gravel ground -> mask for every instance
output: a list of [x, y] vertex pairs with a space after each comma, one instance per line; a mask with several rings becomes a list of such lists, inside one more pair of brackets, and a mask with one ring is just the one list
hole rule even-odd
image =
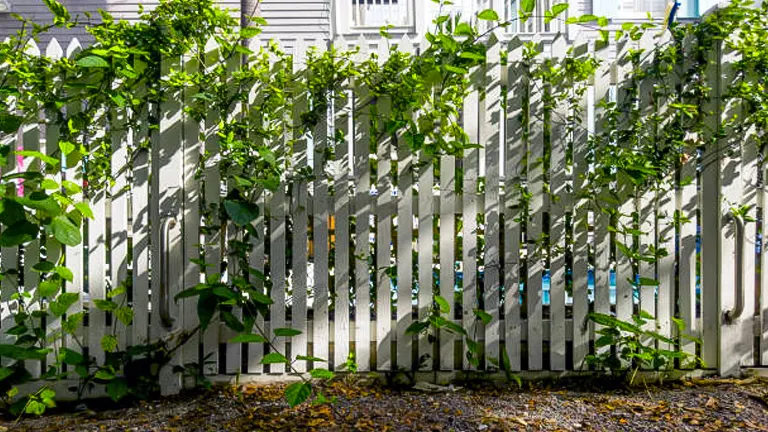
[[303, 406], [291, 409], [283, 402], [281, 385], [253, 385], [191, 393], [152, 402], [143, 402], [127, 408], [52, 414], [40, 418], [0, 423], [0, 431], [101, 431], [404, 431], [660, 431], [768, 431], [768, 384], [753, 381], [737, 383], [713, 380], [700, 380], [695, 383], [687, 383], [633, 390], [620, 389], [596, 391], [584, 388], [584, 384], [558, 388], [535, 387], [524, 390], [502, 390], [490, 388], [456, 389], [447, 392], [435, 393], [388, 389], [337, 382], [327, 387], [324, 392], [337, 398], [333, 405]]

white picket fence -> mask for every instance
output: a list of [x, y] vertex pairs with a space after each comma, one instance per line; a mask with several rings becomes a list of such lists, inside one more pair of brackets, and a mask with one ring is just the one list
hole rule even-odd
[[[744, 366], [768, 365], [768, 272], [757, 272], [768, 265], [758, 230], [764, 222], [747, 223], [741, 240], [728, 217], [730, 204], [739, 203], [762, 209], [767, 192], [758, 180], [758, 150], [734, 135], [720, 140], [720, 145], [736, 151], [684, 160], [668, 194], [647, 194], [622, 206], [639, 214], [642, 247], [666, 248], [670, 253], [654, 264], [639, 263], [639, 276], [659, 280], [659, 287], [636, 290], [628, 281], [636, 277], [631, 261], [616, 251], [605, 215], [590, 212], [578, 197], [588, 165], [585, 152], [591, 135], [601, 133], [606, 112], [597, 102], [623, 97], [625, 85], [639, 85], [641, 110], [654, 110], [649, 100], [652, 81], [627, 83], [628, 66], [620, 61], [634, 44], [646, 49], [642, 64], [651, 65], [655, 46], [671, 41], [644, 37], [642, 41], [596, 50], [594, 42], [555, 40], [544, 52], [554, 60], [590, 50], [605, 60], [580, 103], [584, 114], [572, 117], [565, 105], [553, 108], [563, 122], [553, 123], [546, 141], [542, 120], [523, 125], [521, 94], [531, 91], [530, 119], [543, 119], [542, 84], [523, 79], [521, 41], [495, 42], [489, 48], [487, 66], [472, 75], [478, 87], [466, 98], [462, 122], [471, 139], [484, 147], [467, 151], [463, 157], [439, 156], [439, 169], [401, 144], [383, 138], [370, 155], [370, 115], [357, 109], [368, 102], [364, 89], [350, 87], [350, 101], [294, 146], [295, 168], [309, 167], [315, 180], [290, 182], [263, 198], [266, 215], [254, 223], [261, 234], [249, 258], [252, 267], [264, 270], [272, 284], [269, 328], [292, 327], [303, 332], [289, 341], [278, 338], [277, 348], [328, 359], [331, 368], [339, 370], [352, 353], [360, 371], [421, 370], [455, 371], [470, 368], [457, 337], [442, 333], [435, 345], [425, 337], [405, 335], [410, 323], [429, 314], [434, 289], [451, 302], [451, 318], [474, 332], [490, 358], [506, 349], [513, 371], [580, 370], [594, 340], [594, 327], [585, 319], [591, 309], [626, 319], [641, 309], [655, 316], [659, 333], [678, 338], [671, 317], [683, 319], [687, 332], [702, 339], [702, 346], [680, 338], [682, 350], [700, 354], [708, 367], [732, 375]], [[87, 196], [97, 218], [88, 222], [83, 247], [66, 247], [66, 264], [76, 275], [65, 291], [87, 293], [71, 309], [90, 312], [84, 334], [89, 354], [103, 359], [100, 341], [107, 325], [105, 313], [89, 305], [131, 275], [130, 303], [136, 316], [132, 324], [120, 330], [122, 344], [141, 343], [197, 326], [196, 298], [173, 301], [174, 295], [205, 277], [193, 261], [203, 243], [205, 260], [215, 273], [227, 256], [223, 233], [201, 234], [200, 208], [219, 202], [222, 190], [218, 166], [206, 166], [202, 180], [194, 175], [202, 150], [218, 154], [216, 140], [199, 141], [199, 125], [182, 111], [187, 95], [178, 92], [160, 105], [159, 130], [152, 135], [151, 150], [127, 159], [128, 151], [146, 130], [113, 136], [112, 171], [117, 181], [110, 189]], [[233, 334], [218, 324], [183, 348], [174, 363], [186, 365], [212, 352], [208, 374], [283, 375], [283, 365], [262, 366], [263, 344], [228, 344]], [[35, 289], [35, 273], [29, 270], [40, 256], [33, 242], [24, 252], [24, 287], [13, 278], [3, 278], [2, 333], [10, 326], [11, 291]], [[45, 121], [24, 126], [18, 146], [53, 153], [57, 148], [57, 125]], [[725, 85], [730, 57], [713, 53], [708, 79], [716, 93]], [[328, 123], [344, 131], [348, 142], [335, 148], [336, 161], [323, 160], [323, 149], [330, 144]], [[546, 253], [532, 254], [528, 245], [548, 229], [550, 241], [542, 247], [568, 250], [545, 262]], [[361, 41], [337, 41], [342, 48], [361, 45], [360, 57], [375, 51], [385, 60], [388, 46]], [[43, 51], [48, 57], [73, 56], [81, 49], [76, 40], [63, 50], [55, 39]], [[531, 194], [529, 219], [521, 223], [517, 187], [522, 184]], [[18, 248], [1, 249], [3, 272], [17, 268]], [[550, 150], [550, 167], [531, 163], [527, 172], [520, 170], [524, 154], [532, 162], [543, 156], [546, 145]], [[728, 110], [717, 96], [710, 103], [713, 126]], [[326, 46], [324, 41], [303, 41], [293, 48], [299, 66], [309, 45]], [[168, 369], [163, 379], [165, 392], [177, 391], [181, 380]], [[485, 327], [470, 312], [481, 305], [493, 318]], [[403, 39], [397, 42], [401, 50], [417, 52], [421, 43]], [[743, 312], [731, 323], [723, 314], [739, 303]], [[694, 221], [676, 227], [672, 218], [676, 211]], [[6, 170], [25, 169], [25, 161], [12, 160]], [[566, 169], [566, 150], [572, 146], [574, 163]], [[73, 165], [62, 174], [68, 177], [81, 167]], [[522, 128], [530, 128], [529, 143], [524, 142]], [[378, 161], [377, 176], [372, 175], [371, 159]], [[741, 268], [737, 268], [737, 248], [742, 248]], [[502, 49], [507, 51], [508, 65], [500, 61]], [[741, 273], [741, 287], [734, 285], [736, 273]], [[308, 369], [302, 360], [295, 365], [301, 371]], [[544, 188], [545, 176], [551, 184], [549, 194]], [[167, 62], [165, 72], [179, 62]], [[397, 183], [389, 174], [396, 167]], [[388, 109], [380, 100], [378, 112]], [[384, 271], [394, 265], [396, 275]], [[59, 346], [75, 346], [64, 339]]]

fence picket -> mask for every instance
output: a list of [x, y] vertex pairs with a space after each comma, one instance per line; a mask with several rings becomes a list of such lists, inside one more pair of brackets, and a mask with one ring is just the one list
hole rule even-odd
[[[567, 169], [566, 164], [566, 157], [568, 141], [566, 134], [566, 124], [568, 117], [568, 110], [564, 100], [559, 100], [549, 116], [550, 130], [550, 176], [549, 199], [551, 208], [550, 217], [550, 233], [549, 237], [550, 251], [550, 339], [549, 346], [551, 370], [566, 370], [566, 331], [565, 327], [566, 315], [565, 297], [566, 291], [566, 273], [565, 252], [568, 247], [565, 234], [566, 212], [570, 211], [571, 199], [566, 182]], [[558, 65], [564, 58], [567, 46], [564, 37], [558, 37], [552, 44], [552, 61]], [[547, 84], [549, 92], [564, 90]]]
[[[204, 211], [202, 223], [205, 227], [204, 245], [205, 275], [207, 281], [221, 281], [222, 243], [221, 223], [219, 216], [219, 212], [221, 189], [221, 179], [218, 164], [220, 153], [219, 139], [216, 133], [218, 122], [215, 112], [211, 111], [207, 115], [204, 121], [203, 131], [205, 140], [204, 151], [207, 157], [204, 163], [203, 182], [203, 189]], [[220, 371], [219, 358], [219, 323], [215, 322], [203, 330], [203, 358], [208, 357], [210, 362], [203, 369], [209, 374], [216, 374]], [[205, 70], [213, 70], [219, 62], [219, 47], [214, 39], [209, 39], [204, 47]]]
[[[529, 99], [527, 130], [529, 134], [527, 145], [527, 185], [530, 196], [529, 211], [525, 235], [526, 243], [527, 279], [525, 285], [526, 311], [528, 335], [527, 342], [529, 370], [541, 370], [543, 366], [543, 280], [545, 257], [550, 248], [540, 243], [543, 237], [544, 193], [544, 181], [545, 169], [543, 165], [544, 149], [544, 105], [540, 91], [543, 87], [541, 78], [535, 77], [532, 69], [524, 76], [527, 80]], [[541, 43], [538, 42], [537, 50], [542, 50]], [[541, 67], [537, 63], [530, 67]]]
[[[63, 159], [59, 147], [59, 141], [61, 137], [60, 129], [56, 119], [60, 110], [52, 108], [46, 110], [44, 114], [45, 122], [43, 130], [44, 138], [42, 144], [45, 148], [41, 150], [49, 156], [56, 158], [61, 162]], [[56, 363], [56, 357], [61, 347], [63, 347], [64, 339], [61, 333], [61, 317], [51, 315], [47, 317], [46, 327], [50, 340], [48, 345], [53, 351], [48, 354], [45, 365], [49, 367]], [[46, 260], [57, 265], [62, 265], [63, 245], [56, 241], [46, 238], [45, 243]], [[54, 61], [60, 60], [64, 55], [63, 49], [56, 39], [52, 39], [46, 48], [45, 56]], [[62, 182], [62, 165], [53, 177], [56, 182]], [[64, 287], [63, 282], [60, 288]]]
[[500, 163], [501, 159], [500, 148], [501, 118], [501, 82], [500, 43], [493, 33], [489, 38], [486, 55], [484, 100], [480, 101], [484, 105], [483, 116], [480, 120], [480, 143], [485, 149], [485, 234], [484, 275], [484, 311], [491, 316], [491, 320], [485, 327], [485, 352], [487, 369], [497, 369], [500, 364], [500, 315], [499, 311], [500, 301], [500, 220], [499, 211]]
[[[150, 222], [154, 228], [151, 232], [152, 238], [152, 265], [158, 269], [157, 276], [151, 279], [152, 297], [152, 316], [151, 337], [157, 339], [167, 339], [173, 330], [182, 328], [183, 324], [178, 305], [174, 300], [175, 295], [183, 289], [183, 248], [181, 222], [183, 160], [182, 141], [182, 96], [180, 91], [175, 91], [160, 103], [160, 122], [158, 134], [152, 136], [151, 151], [151, 161]], [[160, 372], [160, 383], [163, 394], [177, 394], [181, 385], [179, 375], [172, 371], [173, 365], [180, 364], [180, 353], [176, 352], [170, 361], [170, 367], [163, 368]], [[160, 69], [164, 77], [181, 67], [181, 58], [165, 58]]]
[[[589, 351], [589, 325], [587, 318], [589, 307], [589, 215], [588, 205], [582, 197], [575, 202], [571, 224], [573, 243], [572, 286], [573, 308], [573, 368], [577, 370], [587, 367], [584, 360]], [[579, 197], [582, 191], [589, 186], [587, 176], [589, 169], [587, 159], [590, 130], [587, 88], [580, 96], [574, 88], [573, 97], [578, 99], [577, 107], [575, 112], [570, 113], [573, 117], [573, 141], [572, 145], [573, 157], [573, 197]], [[577, 39], [574, 43], [574, 50], [571, 55], [577, 58], [592, 55], [589, 42], [583, 39]]]
[[[308, 239], [308, 194], [306, 181], [294, 180], [289, 184], [292, 190], [291, 213], [293, 220], [293, 229], [291, 263], [292, 275], [291, 279], [293, 292], [291, 308], [291, 327], [302, 333], [291, 338], [291, 347], [293, 355], [308, 355], [307, 314]], [[304, 128], [299, 127], [294, 130], [293, 159], [294, 167], [299, 170], [308, 168], [307, 140], [307, 134]], [[305, 112], [308, 106], [307, 94], [294, 94], [293, 116], [294, 124], [301, 124], [301, 114]], [[293, 365], [297, 372], [303, 372], [307, 371], [307, 361], [298, 361]], [[301, 74], [297, 79], [307, 79]], [[256, 243], [261, 243], [260, 239], [256, 238]], [[251, 255], [255, 255], [256, 245]], [[252, 356], [251, 351], [249, 346], [249, 356]]]
[[[433, 157], [422, 150], [419, 154], [418, 175], [418, 233], [417, 242], [418, 254], [418, 320], [425, 320], [429, 315], [433, 300], [433, 184], [434, 180], [433, 173]], [[420, 333], [418, 339], [418, 368], [424, 370], [432, 370], [434, 363], [433, 344], [429, 341], [426, 333]]]
[[[684, 332], [696, 336], [700, 330], [697, 318], [697, 226], [698, 222], [697, 211], [699, 206], [698, 193], [697, 156], [691, 155], [691, 151], [682, 146], [679, 150], [681, 163], [679, 178], [677, 185], [677, 210], [680, 214], [678, 263], [679, 270], [678, 297], [680, 316], [684, 325]], [[687, 54], [683, 63], [677, 67], [682, 69], [679, 73], [681, 80], [685, 85], [690, 86], [687, 78], [693, 65], [693, 58]], [[696, 343], [689, 339], [679, 336], [681, 350], [690, 354], [696, 354]], [[689, 35], [684, 38], [682, 48], [684, 53], [688, 54], [693, 51], [694, 37]], [[683, 363], [680, 367], [690, 367], [694, 365]], [[679, 90], [689, 90], [685, 86], [679, 86]], [[682, 116], [677, 121], [683, 122]]]
[[335, 136], [344, 138], [335, 140], [334, 193], [334, 267], [335, 307], [333, 312], [334, 330], [334, 370], [341, 370], [349, 356], [350, 350], [350, 306], [350, 253], [349, 249], [350, 239], [350, 216], [349, 171], [351, 167], [349, 163], [349, 150], [351, 135], [354, 131], [349, 127], [352, 120], [352, 96], [345, 88], [343, 106], [335, 106]]
[[507, 46], [507, 94], [505, 134], [504, 197], [504, 286], [505, 349], [510, 369], [516, 371], [521, 370], [521, 344], [522, 334], [521, 327], [520, 282], [523, 277], [520, 273], [520, 249], [522, 210], [522, 197], [520, 190], [523, 174], [521, 165], [524, 150], [522, 117], [523, 99], [525, 90], [521, 63], [523, 43], [519, 38], [513, 38]]
[[313, 356], [329, 361], [329, 342], [328, 338], [329, 328], [328, 306], [329, 302], [329, 281], [328, 266], [329, 244], [330, 240], [328, 230], [330, 205], [329, 200], [328, 182], [325, 169], [326, 161], [326, 150], [328, 146], [328, 124], [325, 116], [321, 116], [318, 124], [314, 127], [313, 134], [314, 151], [313, 156], [313, 165], [315, 176], [313, 192], [313, 250], [314, 280], [313, 319]]
[[[656, 246], [658, 250], [663, 250], [667, 253], [657, 260], [657, 280], [659, 281], [657, 297], [656, 318], [656, 325], [659, 333], [670, 338], [675, 337], [671, 320], [675, 313], [676, 300], [675, 295], [675, 268], [676, 232], [674, 215], [676, 208], [675, 173], [671, 172], [665, 178], [662, 188], [657, 191], [656, 202]], [[662, 90], [656, 90], [655, 95], [657, 100], [655, 110], [660, 120], [654, 133], [658, 143], [662, 143], [665, 136], [664, 131], [676, 120], [667, 115], [672, 98]], [[672, 43], [670, 34], [665, 32], [661, 39], [657, 41], [650, 37], [644, 37], [641, 41], [641, 48], [654, 55], [653, 61], [658, 63], [662, 61], [659, 50]], [[677, 76], [671, 72], [671, 82], [665, 84], [673, 89], [677, 88]], [[675, 349], [669, 344], [660, 341], [659, 347], [663, 349]], [[653, 89], [653, 83], [643, 83]], [[664, 142], [665, 147], [671, 145]]]
[[[479, 330], [475, 328], [477, 321], [473, 311], [478, 307], [477, 300], [477, 285], [478, 281], [477, 268], [477, 233], [478, 193], [479, 153], [475, 147], [464, 151], [464, 156], [461, 162], [464, 176], [462, 188], [462, 275], [462, 326], [470, 335], [480, 334]], [[464, 128], [469, 138], [469, 143], [479, 143], [478, 123], [479, 97], [477, 90], [473, 90], [465, 99], [463, 115]], [[475, 365], [468, 361], [467, 355], [469, 351], [467, 344], [465, 344], [462, 357], [464, 362], [464, 369], [476, 369]]]
[[[183, 213], [181, 217], [183, 222], [183, 247], [184, 253], [182, 290], [193, 287], [202, 281], [200, 262], [204, 262], [200, 244], [204, 241], [201, 235], [200, 207], [202, 195], [202, 187], [198, 175], [204, 142], [200, 138], [201, 126], [200, 121], [185, 113], [183, 120]], [[184, 298], [179, 301], [182, 322], [185, 329], [194, 329], [199, 323], [196, 298]], [[190, 339], [182, 348], [182, 364], [198, 363], [202, 368], [207, 359], [200, 359], [199, 354], [202, 338], [199, 333]], [[197, 73], [203, 65], [199, 63], [198, 56], [191, 55], [185, 57], [183, 66], [185, 71], [191, 75]], [[193, 86], [185, 89], [183, 94], [185, 105], [192, 103], [194, 97], [199, 91], [199, 87]]]
[[[635, 237], [632, 233], [635, 226], [635, 215], [638, 211], [636, 199], [637, 193], [629, 178], [621, 173], [616, 178], [619, 196], [626, 200], [618, 208], [615, 222], [618, 230], [613, 236], [616, 260], [615, 293], [616, 318], [623, 321], [629, 321], [634, 312], [635, 264], [630, 256], [635, 247]], [[617, 61], [613, 64], [612, 83], [616, 90], [616, 103], [621, 113], [618, 122], [618, 130], [634, 133], [634, 120], [638, 112], [638, 104], [639, 82], [633, 71], [636, 66], [631, 56], [631, 50], [636, 49], [635, 43], [629, 40], [624, 40], [618, 44]], [[651, 229], [653, 211], [648, 206], [653, 204], [645, 196], [641, 210], [641, 229]], [[637, 151], [636, 147], [631, 149], [629, 140], [610, 143], [627, 153]], [[646, 275], [648, 263], [640, 262], [641, 275], [654, 279], [653, 275]], [[652, 299], [654, 286], [639, 290], [642, 297], [650, 292]], [[651, 234], [641, 241], [645, 246], [655, 237]], [[653, 311], [647, 311], [653, 315]], [[647, 222], [651, 225], [646, 227]]]
[[412, 278], [413, 248], [413, 158], [410, 148], [404, 141], [398, 139], [397, 144], [398, 163], [397, 168], [397, 256], [397, 300], [396, 331], [397, 349], [396, 353], [397, 368], [412, 369], [412, 335], [406, 334], [406, 330], [412, 323], [412, 298], [413, 282]]
[[[594, 282], [593, 295], [595, 312], [606, 314], [610, 313], [610, 299], [611, 245], [609, 228], [610, 224], [610, 217], [602, 209], [593, 209], [594, 237], [593, 254], [594, 264], [593, 268], [594, 274]], [[601, 101], [610, 102], [609, 90], [611, 82], [611, 63], [608, 51], [608, 46], [596, 46], [600, 43], [595, 41], [595, 56], [602, 61], [595, 73], [593, 86], [594, 120], [594, 135], [599, 137], [607, 133], [607, 109], [600, 105]], [[598, 353], [603, 353], [610, 349], [609, 345], [596, 348]], [[596, 331], [599, 326], [594, 326]]]
[[[129, 218], [128, 204], [129, 191], [128, 176], [129, 171], [128, 158], [128, 150], [132, 145], [132, 136], [127, 129], [127, 120], [125, 113], [111, 113], [109, 120], [113, 150], [111, 161], [111, 170], [113, 181], [110, 193], [110, 214], [111, 218], [110, 231], [110, 264], [109, 269], [110, 291], [117, 290], [114, 296], [110, 292], [110, 299], [121, 307], [126, 307], [128, 303], [127, 289], [128, 265]], [[124, 315], [114, 312], [110, 316], [121, 347], [126, 347], [131, 344], [131, 330], [130, 323], [123, 322], [118, 317]], [[125, 290], [121, 295], [116, 293]]]
[[354, 114], [353, 157], [354, 177], [356, 181], [354, 204], [355, 218], [354, 268], [355, 276], [355, 359], [358, 365], [358, 371], [368, 371], [371, 367], [371, 331], [370, 327], [371, 313], [371, 274], [370, 270], [371, 258], [370, 231], [371, 201], [371, 174], [370, 170], [371, 126], [371, 101], [366, 87], [361, 84], [354, 95]]
[[[377, 340], [376, 363], [378, 370], [389, 370], [394, 367], [391, 360], [392, 342], [391, 328], [392, 322], [391, 279], [390, 275], [392, 240], [392, 219], [394, 211], [394, 203], [392, 197], [393, 188], [391, 176], [392, 164], [391, 147], [393, 138], [387, 134], [382, 134], [382, 138], [377, 144], [377, 163], [376, 244], [376, 334]], [[376, 106], [378, 118], [387, 118], [390, 108], [389, 101], [385, 99], [379, 99]]]

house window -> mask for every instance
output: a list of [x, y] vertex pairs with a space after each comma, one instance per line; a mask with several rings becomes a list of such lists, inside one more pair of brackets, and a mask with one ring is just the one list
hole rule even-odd
[[[610, 19], [619, 20], [646, 20], [649, 13], [656, 20], [665, 20], [668, 9], [675, 0], [593, 0], [593, 14], [600, 16], [604, 16]], [[676, 16], [679, 18], [697, 18], [719, 2], [716, 0], [676, 0], [680, 4]]]
[[412, 25], [412, 12], [410, 0], [352, 0], [352, 22], [354, 27], [369, 27], [378, 28], [385, 25], [393, 25], [397, 27], [402, 27]]

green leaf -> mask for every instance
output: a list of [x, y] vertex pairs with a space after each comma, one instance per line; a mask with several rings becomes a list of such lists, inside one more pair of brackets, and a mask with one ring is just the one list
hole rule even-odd
[[229, 340], [229, 343], [265, 343], [268, 341], [262, 335], [256, 334], [241, 334]]
[[44, 413], [46, 409], [46, 405], [38, 400], [30, 398], [28, 401], [24, 409], [24, 413], [28, 414], [40, 416]]
[[0, 367], [0, 382], [1, 382], [14, 373], [13, 369], [6, 367]]
[[289, 360], [283, 355], [279, 353], [275, 352], [271, 352], [263, 356], [260, 364], [268, 364], [289, 363]]
[[209, 325], [218, 306], [218, 297], [207, 292], [200, 295], [197, 305], [197, 314], [200, 321], [201, 329], [205, 330]]
[[106, 389], [107, 393], [113, 401], [118, 401], [129, 394], [129, 388], [127, 382], [122, 378], [114, 379], [107, 384]]
[[454, 35], [461, 36], [470, 36], [474, 34], [473, 28], [467, 23], [466, 22], [462, 22], [458, 24], [454, 30]]
[[436, 295], [435, 297], [435, 301], [437, 304], [441, 313], [446, 314], [450, 312], [451, 308], [449, 302], [444, 298], [442, 296]]
[[74, 205], [75, 209], [76, 209], [85, 217], [89, 219], [94, 219], [94, 215], [90, 207], [87, 203], [83, 202], [79, 202]]
[[51, 228], [53, 231], [54, 236], [59, 242], [68, 246], [76, 246], [80, 244], [82, 240], [80, 229], [66, 216], [62, 215], [55, 218], [51, 224]]
[[551, 10], [552, 16], [556, 17], [566, 11], [569, 7], [568, 3], [557, 3], [559, 4], [554, 4], [551, 8]]
[[82, 354], [72, 350], [68, 348], [61, 348], [59, 352], [59, 360], [66, 364], [73, 365], [83, 365], [85, 362], [85, 358]]
[[42, 298], [49, 298], [53, 297], [58, 293], [61, 286], [61, 281], [58, 279], [51, 279], [43, 281], [39, 285], [36, 294]]
[[327, 360], [320, 358], [312, 356], [297, 355], [296, 358], [298, 360], [308, 361], [319, 362], [327, 362]]
[[497, 13], [497, 12], [492, 9], [486, 9], [478, 13], [477, 18], [481, 20], [492, 21], [498, 21], [499, 17]]
[[0, 246], [7, 247], [15, 246], [32, 241], [38, 236], [38, 225], [32, 223], [25, 220], [23, 220], [12, 225], [4, 229], [0, 235]]
[[230, 200], [225, 200], [224, 203], [225, 210], [234, 223], [239, 226], [244, 226], [250, 223], [257, 218], [259, 214], [259, 210], [257, 205], [249, 202]]
[[463, 75], [467, 74], [468, 70], [464, 68], [457, 67], [452, 65], [444, 65], [443, 67], [448, 71], [456, 74]]
[[55, 265], [49, 261], [41, 261], [39, 262], [33, 266], [33, 270], [37, 271], [38, 272], [46, 273], [52, 271], [55, 267]]
[[473, 311], [476, 317], [480, 319], [483, 323], [484, 325], [488, 325], [491, 321], [492, 319], [492, 315], [482, 310], [478, 309], [474, 309]]
[[115, 375], [112, 371], [104, 369], [100, 369], [94, 374], [94, 378], [101, 380], [108, 381], [115, 379]]
[[312, 391], [312, 387], [311, 383], [302, 382], [298, 382], [290, 385], [286, 388], [285, 392], [285, 396], [288, 403], [290, 407], [294, 407], [302, 403], [308, 399]]
[[11, 134], [17, 131], [21, 125], [23, 121], [23, 117], [17, 115], [5, 113], [0, 113], [0, 131], [7, 134]]
[[118, 346], [118, 341], [116, 336], [111, 334], [107, 334], [102, 337], [100, 344], [102, 349], [106, 352], [113, 352], [117, 350]]
[[94, 55], [88, 55], [77, 60], [76, 63], [78, 65], [85, 68], [108, 68], [109, 64], [106, 60], [98, 56]]
[[246, 329], [243, 324], [232, 312], [226, 311], [221, 311], [220, 316], [225, 325], [231, 329], [237, 332], [242, 332]]
[[63, 279], [68, 281], [71, 282], [74, 280], [74, 276], [72, 271], [69, 269], [65, 267], [61, 266], [56, 266], [53, 271]]
[[526, 14], [530, 14], [534, 10], [536, 2], [535, 0], [521, 0], [520, 5], [520, 11]]
[[103, 311], [110, 312], [116, 309], [119, 306], [111, 300], [95, 299], [94, 298], [93, 302], [95, 306], [99, 309]]
[[422, 332], [428, 328], [429, 326], [429, 322], [425, 321], [415, 321], [406, 329], [405, 334], [407, 335], [418, 334]]
[[310, 376], [311, 374], [312, 378], [328, 380], [332, 379], [335, 375], [334, 373], [326, 369], [321, 368], [317, 368], [310, 371]]
[[62, 315], [66, 313], [70, 306], [76, 302], [79, 297], [79, 293], [61, 293], [57, 298], [57, 299], [50, 304], [50, 309], [52, 314], [57, 317]]
[[293, 337], [302, 334], [302, 332], [298, 330], [291, 328], [275, 328], [274, 331], [275, 336], [288, 337]]
[[42, 360], [50, 350], [48, 349], [44, 349], [28, 348], [20, 346], [7, 344], [0, 344], [0, 357], [5, 357], [17, 360]]
[[459, 57], [480, 62], [484, 62], [487, 58], [483, 55], [472, 52], [466, 51], [459, 53]]
[[123, 306], [118, 308], [115, 312], [116, 317], [123, 325], [127, 326], [131, 324], [133, 320], [134, 316], [134, 312], [132, 308], [127, 306]]

